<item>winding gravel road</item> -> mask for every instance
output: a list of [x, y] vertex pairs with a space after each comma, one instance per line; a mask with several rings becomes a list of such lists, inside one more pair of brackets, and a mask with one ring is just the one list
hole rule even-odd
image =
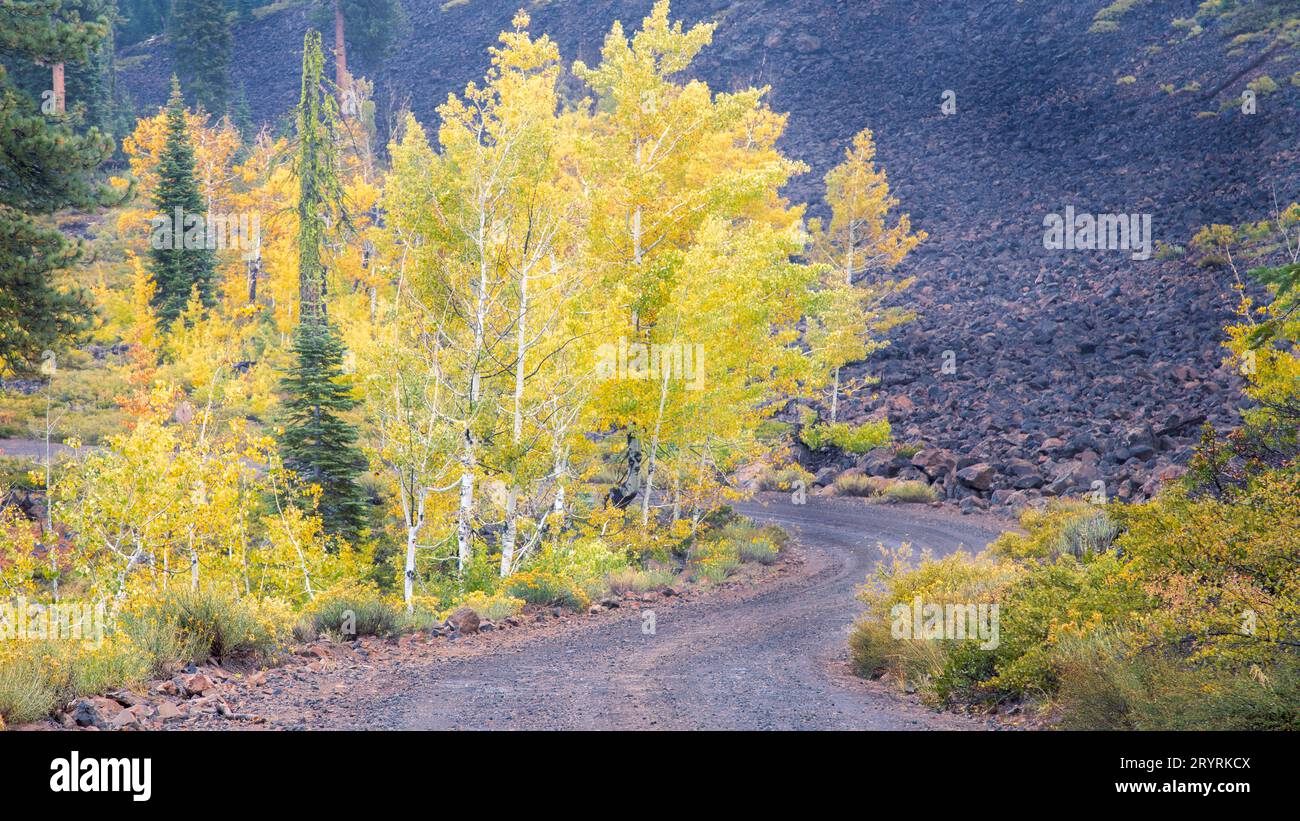
[[345, 726], [415, 729], [979, 729], [987, 724], [958, 715], [936, 713], [878, 684], [864, 682], [849, 675], [846, 662], [846, 630], [860, 609], [853, 593], [879, 555], [877, 544], [927, 546], [940, 556], [963, 546], [978, 550], [998, 534], [996, 525], [929, 509], [814, 500], [797, 507], [782, 497], [746, 503], [741, 510], [756, 519], [785, 526], [797, 536], [804, 552], [805, 565], [789, 577], [741, 596], [719, 595], [657, 609], [653, 635], [642, 631], [644, 613], [626, 612], [583, 629], [536, 639], [520, 646], [474, 657], [443, 660], [408, 672], [407, 685], [364, 706]]

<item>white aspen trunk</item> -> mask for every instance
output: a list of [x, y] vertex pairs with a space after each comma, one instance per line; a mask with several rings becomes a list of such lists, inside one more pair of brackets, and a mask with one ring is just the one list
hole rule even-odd
[[505, 515], [505, 523], [506, 529], [502, 541], [502, 550], [500, 570], [500, 576], [504, 578], [510, 575], [513, 567], [518, 528], [516, 515], [518, 499], [518, 488], [512, 485], [508, 490]]
[[664, 367], [661, 362], [662, 377], [661, 382], [661, 389], [654, 431], [652, 439], [647, 470], [647, 475], [642, 503], [642, 510], [641, 523], [644, 529], [648, 524], [650, 503], [657, 460], [656, 459], [668, 389], [668, 383], [670, 368]]
[[465, 436], [465, 444], [461, 460], [462, 468], [457, 525], [458, 555], [458, 570], [463, 572], [471, 558], [472, 534], [472, 515], [474, 500], [474, 485], [475, 451], [472, 434], [467, 430]]
[[407, 514], [407, 538], [404, 568], [404, 600], [408, 613], [412, 612], [413, 606], [414, 583], [416, 572], [416, 547], [419, 533], [423, 525], [425, 504], [426, 497], [423, 491], [416, 491], [412, 489], [413, 494], [418, 493], [420, 498], [414, 506], [414, 513], [412, 517], [412, 503], [403, 497], [403, 506]]
[[484, 347], [486, 316], [488, 258], [485, 245], [487, 241], [486, 204], [480, 196], [478, 236], [480, 275], [475, 297], [474, 341], [472, 349], [467, 353], [470, 364], [470, 384], [466, 418], [465, 440], [461, 460], [462, 469], [457, 522], [458, 559], [458, 571], [463, 573], [472, 556], [472, 529], [474, 497], [474, 474], [477, 464], [476, 444], [472, 428], [480, 394], [481, 380], [477, 364]]
[[840, 368], [836, 367], [834, 371], [833, 390], [831, 400], [830, 420], [833, 424], [837, 419], [838, 399], [838, 395], [840, 387]]
[[[528, 276], [525, 270], [520, 276], [520, 294], [519, 313], [516, 324], [515, 381], [513, 395], [512, 445], [516, 451], [522, 436], [522, 398], [524, 387], [528, 301]], [[505, 517], [506, 530], [503, 538], [500, 574], [502, 578], [509, 576], [513, 568], [518, 529], [517, 511], [519, 488], [516, 479], [512, 476], [508, 493]]]
[[[623, 480], [609, 494], [620, 508], [628, 506], [637, 493], [641, 492], [639, 472], [642, 449], [638, 431], [635, 426], [630, 426], [627, 434], [628, 444], [625, 454], [627, 468]], [[639, 268], [643, 261], [642, 238], [642, 208], [639, 204], [633, 211], [631, 223], [633, 264]], [[640, 341], [640, 316], [635, 310], [632, 315], [633, 339]], [[642, 149], [639, 143], [636, 148], [636, 162], [639, 169], [641, 161]]]
[[[844, 267], [845, 282], [848, 287], [853, 287], [852, 277], [854, 260], [854, 235], [852, 223], [848, 227], [847, 247]], [[836, 367], [834, 371], [834, 378], [831, 402], [830, 421], [833, 423], [837, 421], [838, 403], [838, 395], [840, 388], [840, 367]]]
[[566, 511], [566, 501], [565, 480], [567, 476], [567, 449], [557, 448], [555, 455], [555, 461], [554, 472], [556, 487], [552, 508], [553, 513], [558, 514], [563, 517]]

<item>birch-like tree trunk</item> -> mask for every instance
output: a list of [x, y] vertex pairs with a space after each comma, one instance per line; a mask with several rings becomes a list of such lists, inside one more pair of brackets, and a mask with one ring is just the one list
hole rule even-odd
[[[516, 453], [523, 431], [522, 425], [523, 417], [522, 402], [525, 380], [525, 363], [527, 347], [528, 285], [528, 275], [526, 270], [521, 273], [519, 311], [516, 324], [516, 351], [514, 367], [515, 375], [513, 394], [513, 411], [511, 440], [512, 452]], [[516, 477], [511, 477], [508, 491], [505, 518], [505, 532], [502, 542], [500, 575], [504, 578], [512, 572], [518, 529], [517, 508], [520, 489]]]
[[657, 411], [655, 425], [651, 443], [642, 507], [641, 523], [644, 529], [648, 524], [650, 503], [653, 487], [653, 483], [657, 462], [657, 452], [659, 445], [664, 412], [668, 393], [668, 384], [671, 368], [664, 366], [661, 361], [661, 389]]

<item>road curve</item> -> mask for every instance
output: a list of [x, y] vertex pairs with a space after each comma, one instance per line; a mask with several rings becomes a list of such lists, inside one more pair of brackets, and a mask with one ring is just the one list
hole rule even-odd
[[844, 661], [846, 630], [860, 609], [853, 593], [879, 556], [878, 543], [894, 547], [906, 541], [940, 555], [962, 548], [979, 549], [998, 534], [994, 525], [924, 508], [813, 500], [797, 507], [783, 497], [747, 503], [740, 508], [755, 519], [785, 526], [798, 538], [806, 560], [799, 574], [741, 598], [720, 596], [659, 609], [653, 636], [642, 630], [642, 614], [627, 612], [584, 629], [546, 637], [500, 652], [441, 661], [409, 671], [406, 686], [362, 710], [352, 726], [416, 729], [977, 729], [985, 725], [961, 716], [936, 713], [882, 686], [849, 677]]

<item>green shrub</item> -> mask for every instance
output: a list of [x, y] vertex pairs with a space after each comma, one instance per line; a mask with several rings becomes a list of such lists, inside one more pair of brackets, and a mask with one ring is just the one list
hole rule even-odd
[[617, 595], [628, 592], [643, 593], [672, 585], [677, 578], [671, 571], [663, 569], [636, 569], [628, 567], [612, 572], [606, 576], [606, 581], [609, 591]]
[[1261, 97], [1270, 95], [1278, 90], [1280, 85], [1268, 75], [1262, 75], [1247, 83], [1247, 87], [1255, 92]]
[[906, 458], [911, 458], [924, 449], [924, 443], [920, 442], [909, 442], [907, 443], [900, 443], [895, 446], [895, 453]]
[[787, 441], [793, 428], [793, 424], [773, 419], [765, 419], [758, 424], [755, 429], [755, 436], [759, 441], [769, 444], [775, 444]]
[[1063, 727], [1074, 729], [1123, 730], [1300, 730], [1300, 666], [1294, 654], [1282, 654], [1270, 665], [1223, 666], [1207, 664], [1190, 664], [1179, 654], [1141, 646], [1134, 636], [1100, 630], [1092, 635], [1061, 643], [1055, 653], [1060, 680], [1057, 702]]
[[938, 494], [934, 489], [923, 481], [915, 480], [890, 481], [884, 488], [883, 495], [888, 500], [904, 503], [929, 503], [938, 500]]
[[1136, 6], [1140, 4], [1145, 0], [1116, 0], [1098, 11], [1094, 16], [1089, 32], [1094, 34], [1103, 33], [1113, 33], [1119, 31], [1119, 20]]
[[579, 582], [603, 578], [608, 574], [629, 565], [626, 552], [610, 549], [606, 543], [598, 538], [581, 538], [567, 544], [548, 545], [528, 565], [527, 569], [570, 579]]
[[165, 675], [182, 660], [192, 657], [195, 653], [175, 620], [155, 610], [146, 613], [124, 614], [119, 621], [119, 626], [140, 655], [151, 676]]
[[147, 657], [125, 637], [119, 636], [97, 643], [74, 641], [24, 641], [6, 649], [0, 660], [0, 716], [6, 723], [19, 724], [37, 720], [48, 715], [59, 706], [78, 697], [97, 695], [112, 689], [136, 686], [151, 675]]
[[892, 431], [888, 420], [881, 419], [855, 426], [847, 423], [815, 423], [804, 426], [800, 433], [800, 440], [813, 451], [836, 447], [848, 453], [861, 454], [878, 447], [889, 445], [892, 440]]
[[1123, 562], [1113, 552], [1092, 556], [1083, 561], [1064, 555], [1050, 563], [1032, 562], [1003, 595], [1001, 611], [1001, 640], [996, 652], [996, 675], [982, 683], [991, 697], [1020, 697], [1054, 692], [1059, 681], [1053, 655], [1055, 645], [1070, 636], [1084, 634], [1099, 629], [1112, 629], [1129, 622], [1137, 614], [1149, 611], [1153, 605], [1139, 580], [1124, 570]]
[[889, 625], [881, 620], [869, 618], [860, 618], [854, 623], [849, 636], [849, 645], [850, 661], [853, 669], [858, 675], [868, 678], [876, 678], [890, 671], [890, 659], [893, 639], [889, 632]]
[[859, 473], [843, 473], [836, 478], [833, 485], [838, 495], [861, 497], [871, 497], [880, 495], [883, 483], [879, 479]]
[[758, 490], [763, 491], [770, 491], [791, 492], [800, 482], [804, 488], [810, 488], [813, 476], [797, 465], [792, 464], [782, 468], [765, 468], [758, 478]]
[[778, 545], [767, 537], [761, 535], [739, 545], [739, 557], [742, 562], [754, 562], [764, 565], [774, 564], [780, 557], [781, 549]]
[[692, 579], [716, 584], [724, 581], [740, 567], [739, 547], [732, 538], [721, 538], [696, 543], [691, 548], [688, 558], [688, 571]]
[[[235, 656], [266, 656], [275, 652], [284, 638], [278, 610], [254, 599], [238, 597], [226, 591], [210, 587], [201, 587], [195, 590], [174, 589], [143, 605], [130, 617], [137, 621], [171, 624], [176, 632], [176, 643], [183, 661], [201, 662], [210, 657], [223, 658]], [[161, 641], [165, 628], [153, 627]]]
[[1084, 510], [1079, 513], [1066, 519], [1059, 532], [1054, 551], [1055, 555], [1069, 555], [1080, 558], [1090, 554], [1102, 553], [1112, 548], [1119, 531], [1103, 508], [1095, 507], [1091, 510]]
[[1004, 532], [990, 548], [1000, 555], [1016, 559], [1034, 559], [1050, 561], [1062, 555], [1081, 557], [1089, 553], [1103, 552], [1111, 547], [1118, 531], [1104, 508], [1077, 500], [1052, 501], [1047, 507], [1040, 510], [1030, 508], [1021, 513], [1020, 524], [1025, 533], [1012, 531]]
[[134, 686], [148, 679], [152, 672], [149, 660], [128, 641], [106, 642], [98, 647], [85, 648], [71, 660], [67, 680], [65, 701], [73, 697], [99, 694], [108, 690]]
[[[900, 685], [916, 687], [926, 699], [939, 700], [968, 685], [960, 677], [993, 651], [980, 649], [981, 639], [949, 640], [902, 636], [893, 635], [894, 606], [914, 607], [918, 600], [924, 605], [973, 605], [997, 603], [1022, 572], [1011, 563], [991, 555], [974, 556], [959, 552], [936, 560], [923, 551], [918, 561], [909, 545], [893, 550], [880, 545], [885, 560], [878, 563], [858, 596], [867, 609], [854, 626], [849, 637], [850, 657], [855, 671], [868, 676], [887, 674]], [[1002, 625], [1000, 641], [1005, 642], [1006, 628]], [[953, 653], [962, 653], [954, 662]]]
[[709, 533], [704, 544], [698, 546], [694, 555], [698, 558], [707, 555], [726, 565], [718, 556], [734, 557], [739, 562], [757, 562], [765, 565], [774, 563], [788, 543], [789, 536], [783, 529], [772, 525], [760, 526], [747, 519], [737, 519]]
[[511, 596], [522, 600], [531, 605], [563, 607], [575, 611], [585, 610], [590, 604], [589, 598], [579, 585], [570, 579], [543, 571], [531, 570], [515, 574], [504, 581], [504, 589]]
[[0, 717], [8, 724], [21, 724], [37, 720], [49, 714], [57, 705], [60, 693], [46, 670], [40, 654], [27, 647], [0, 660]]
[[523, 609], [525, 603], [523, 599], [499, 593], [489, 595], [478, 591], [466, 595], [452, 610], [462, 607], [467, 607], [473, 610], [481, 619], [495, 621], [507, 618], [517, 614]]
[[342, 585], [317, 597], [305, 613], [306, 631], [299, 627], [299, 638], [309, 638], [323, 634], [348, 641], [361, 636], [389, 637], [398, 633], [402, 622], [402, 614], [395, 605], [383, 597], [377, 589], [359, 584]]

